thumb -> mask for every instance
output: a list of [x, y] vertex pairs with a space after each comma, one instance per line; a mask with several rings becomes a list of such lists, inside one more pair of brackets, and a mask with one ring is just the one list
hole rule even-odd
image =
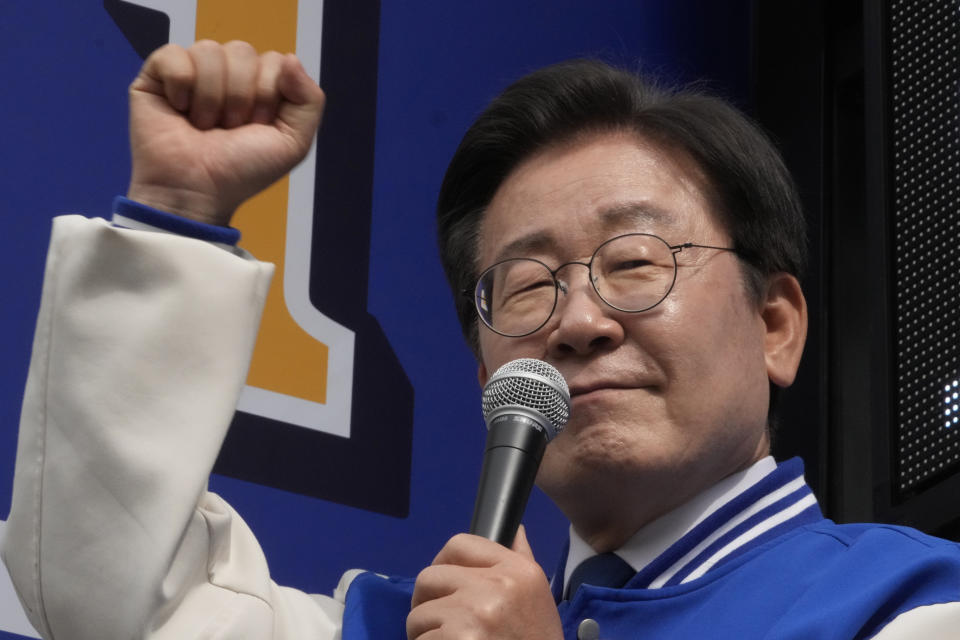
[[512, 550], [525, 556], [534, 561], [534, 556], [526, 536], [524, 525], [520, 524], [512, 546]]
[[284, 58], [277, 83], [282, 100], [276, 117], [301, 136], [311, 138], [319, 125], [325, 105], [325, 93], [307, 73], [295, 55], [287, 54]]

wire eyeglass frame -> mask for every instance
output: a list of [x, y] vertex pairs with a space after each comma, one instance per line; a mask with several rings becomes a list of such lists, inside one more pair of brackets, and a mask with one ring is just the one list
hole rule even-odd
[[[576, 261], [568, 261], [553, 269], [538, 259], [525, 257], [504, 259], [497, 262], [483, 270], [478, 278], [472, 293], [475, 309], [481, 322], [492, 331], [502, 336], [520, 338], [535, 333], [548, 323], [555, 313], [559, 297], [559, 292], [568, 293], [568, 284], [557, 277], [557, 273], [567, 266], [576, 265], [587, 267], [592, 288], [602, 302], [611, 308], [624, 313], [641, 313], [654, 308], [669, 296], [675, 286], [678, 268], [677, 254], [688, 248], [699, 248], [738, 253], [737, 249], [730, 247], [724, 247], [687, 242], [671, 245], [662, 238], [654, 234], [646, 233], [627, 233], [610, 238], [599, 245], [588, 262]], [[600, 291], [597, 285], [599, 277], [594, 274], [594, 263], [599, 253], [611, 243], [629, 237], [641, 236], [652, 238], [663, 244], [671, 253], [673, 272], [669, 285], [657, 301], [640, 309], [629, 309], [618, 306], [608, 301]], [[516, 334], [504, 332], [495, 328], [486, 318], [482, 308], [482, 283], [488, 274], [503, 264], [520, 260], [530, 261], [541, 265], [549, 273], [554, 285], [553, 290], [554, 299], [551, 309], [542, 322], [532, 330]]]

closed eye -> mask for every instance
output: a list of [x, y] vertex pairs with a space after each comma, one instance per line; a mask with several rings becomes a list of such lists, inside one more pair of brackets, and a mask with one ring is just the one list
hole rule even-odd
[[617, 264], [612, 267], [611, 271], [619, 271], [635, 269], [654, 265], [651, 261], [643, 259], [624, 261]]
[[521, 285], [509, 292], [508, 291], [507, 297], [518, 295], [544, 287], [553, 287], [554, 283], [553, 280], [543, 279], [525, 285]]

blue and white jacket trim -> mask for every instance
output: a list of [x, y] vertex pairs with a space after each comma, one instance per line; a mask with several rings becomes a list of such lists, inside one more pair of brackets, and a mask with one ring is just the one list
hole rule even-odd
[[[639, 573], [626, 584], [626, 588], [653, 589], [684, 584], [794, 528], [823, 520], [817, 501], [804, 479], [802, 460], [795, 458], [780, 464], [757, 481], [716, 508], [648, 563], [637, 566], [635, 555], [625, 551], [618, 552]], [[570, 573], [566, 568], [567, 553], [550, 585], [558, 603], [562, 598], [564, 576]]]

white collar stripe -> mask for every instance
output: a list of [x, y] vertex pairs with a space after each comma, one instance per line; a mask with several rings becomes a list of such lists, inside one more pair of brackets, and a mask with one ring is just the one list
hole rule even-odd
[[[665, 585], [675, 575], [680, 572], [698, 557], [702, 555], [704, 551], [717, 543], [717, 541], [753, 516], [774, 504], [806, 487], [803, 477], [800, 476], [752, 503], [738, 513], [721, 526], [715, 529], [698, 544], [691, 549], [659, 576], [650, 583], [649, 588], [659, 588]], [[805, 492], [809, 494], [809, 489]]]
[[756, 525], [736, 538], [719, 550], [682, 580], [681, 584], [688, 582], [702, 576], [712, 567], [738, 549], [768, 532], [792, 519], [808, 509], [817, 505], [816, 498], [809, 492], [805, 497], [784, 510]]
[[[777, 464], [768, 456], [744, 470], [727, 478], [639, 531], [616, 552], [639, 572], [625, 586], [629, 589], [653, 589], [672, 586], [691, 581], [797, 529], [824, 520], [816, 499], [804, 481], [802, 461], [797, 457]], [[593, 552], [571, 527], [568, 547], [558, 573], [554, 591], [559, 601], [559, 593], [569, 574], [568, 560], [577, 564]]]
[[[762, 529], [762, 524], [773, 518], [773, 524], [780, 524], [776, 520], [780, 515], [788, 511], [797, 503], [812, 495], [809, 489], [805, 487], [800, 490], [760, 511], [734, 528], [718, 539], [674, 574], [671, 578], [663, 582], [662, 586], [670, 586], [681, 583], [689, 574], [705, 563], [710, 562], [713, 558], [712, 566], [724, 559], [731, 553], [735, 551], [747, 550], [757, 545], [752, 544], [744, 549], [744, 544], [753, 542], [771, 528]], [[745, 538], [742, 536], [753, 530], [753, 536]], [[740, 541], [741, 544], [727, 548], [734, 541]], [[727, 549], [727, 553], [717, 556], [722, 549]], [[791, 528], [795, 526], [799, 523], [791, 523]]]
[[[793, 483], [798, 481], [802, 484], [803, 468], [802, 463], [797, 457], [778, 465], [775, 469], [754, 484], [730, 499], [722, 506], [692, 529], [680, 537], [667, 549], [639, 571], [638, 575], [629, 585], [649, 588], [662, 574], [669, 573], [674, 575], [690, 562], [681, 562], [693, 549], [759, 501]], [[676, 569], [671, 571], [676, 564]]]

